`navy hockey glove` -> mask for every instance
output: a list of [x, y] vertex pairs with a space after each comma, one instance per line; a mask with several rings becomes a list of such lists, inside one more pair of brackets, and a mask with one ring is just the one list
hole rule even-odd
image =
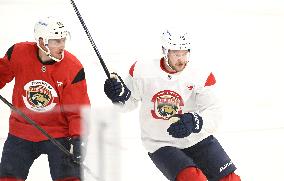
[[104, 86], [104, 91], [108, 98], [114, 103], [120, 103], [124, 104], [126, 100], [127, 101], [130, 98], [131, 92], [123, 82], [123, 81], [120, 76], [119, 77], [116, 73], [112, 73], [115, 74], [117, 76], [120, 81], [120, 82], [116, 79], [118, 78], [112, 78], [106, 79]]
[[178, 138], [183, 138], [188, 136], [192, 133], [196, 133], [200, 132], [202, 128], [203, 122], [202, 118], [196, 113], [186, 113], [182, 114], [178, 114], [173, 116], [172, 118], [173, 118], [177, 117], [178, 119], [179, 120], [171, 124], [169, 128], [167, 130], [169, 134], [173, 137]]
[[74, 137], [70, 139], [71, 143], [70, 153], [73, 154], [73, 160], [74, 162], [79, 163], [83, 162], [83, 161], [85, 157], [86, 149], [84, 144], [81, 138], [79, 137]]

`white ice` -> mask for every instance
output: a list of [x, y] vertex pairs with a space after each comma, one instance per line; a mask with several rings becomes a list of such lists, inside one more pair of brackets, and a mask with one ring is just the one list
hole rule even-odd
[[[157, 58], [161, 55], [159, 38], [163, 29], [167, 27], [176, 27], [188, 29], [192, 34], [192, 61], [204, 64], [209, 67], [215, 72], [224, 104], [224, 121], [217, 136], [224, 147], [238, 168], [238, 172], [244, 181], [265, 181], [284, 180], [282, 172], [284, 159], [284, 117], [283, 113], [284, 91], [283, 81], [284, 41], [284, 1], [276, 0], [217, 0], [213, 1], [207, 0], [200, 1], [188, 0], [145, 0], [141, 1], [129, 0], [103, 0], [77, 0], [77, 5], [101, 54], [110, 70], [115, 71], [124, 77], [132, 63], [137, 60], [147, 61], [153, 58]], [[94, 106], [94, 119], [90, 141], [97, 143], [98, 132], [103, 129], [99, 121], [106, 117], [106, 123], [103, 147], [98, 148], [89, 142], [90, 150], [87, 155], [87, 162], [97, 174], [111, 181], [128, 181], [132, 180], [141, 181], [166, 181], [164, 177], [152, 163], [142, 145], [140, 139], [140, 131], [137, 111], [114, 116], [110, 114], [112, 105], [103, 92], [103, 83], [106, 77], [92, 48], [68, 0], [0, 0], [0, 56], [4, 56], [7, 49], [16, 42], [25, 41], [33, 41], [33, 27], [36, 20], [40, 17], [51, 15], [60, 16], [64, 18], [71, 30], [72, 40], [67, 48], [80, 59], [85, 67], [91, 100]], [[45, 181], [51, 180], [46, 156], [41, 156], [33, 165], [27, 180], [34, 181], [38, 180]], [[0, 102], [0, 152], [8, 132], [8, 124], [9, 108], [4, 104]], [[11, 101], [12, 83], [0, 91], [1, 95]], [[106, 154], [99, 158], [98, 149], [104, 149]], [[88, 180], [93, 180], [88, 176]]]

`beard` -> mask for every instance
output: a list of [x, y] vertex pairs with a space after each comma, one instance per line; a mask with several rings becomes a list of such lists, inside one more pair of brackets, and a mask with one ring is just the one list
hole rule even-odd
[[176, 72], [180, 72], [184, 69], [187, 64], [188, 63], [177, 63], [173, 66], [172, 67]]

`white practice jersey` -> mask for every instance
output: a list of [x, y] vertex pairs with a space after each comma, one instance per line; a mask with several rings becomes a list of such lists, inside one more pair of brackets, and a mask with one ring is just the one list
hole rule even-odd
[[[221, 117], [220, 104], [214, 93], [215, 82], [215, 78], [212, 72], [194, 68], [189, 63], [182, 72], [171, 74], [166, 72], [163, 68], [162, 63], [163, 59], [146, 62], [139, 61], [132, 65], [125, 83], [131, 91], [131, 98], [126, 102], [122, 108], [125, 110], [131, 110], [137, 107], [139, 102], [141, 102], [141, 107], [139, 116], [140, 118], [141, 133], [142, 141], [146, 149], [151, 153], [164, 146], [171, 146], [179, 148], [186, 148], [196, 144], [213, 133], [216, 129]], [[186, 113], [188, 112], [197, 112], [203, 119], [203, 129], [198, 133], [193, 133], [184, 138], [173, 138], [167, 131], [167, 130], [172, 122], [169, 119], [172, 115]]]

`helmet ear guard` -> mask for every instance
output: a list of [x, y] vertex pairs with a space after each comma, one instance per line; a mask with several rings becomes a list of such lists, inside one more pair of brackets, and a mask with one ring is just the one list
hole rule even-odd
[[[70, 33], [66, 28], [61, 20], [57, 18], [53, 17], [49, 17], [42, 19], [37, 22], [34, 27], [34, 36], [37, 43], [37, 45], [39, 48], [41, 50], [48, 56], [55, 61], [59, 62], [60, 61], [64, 58], [64, 53], [63, 51], [61, 59], [58, 59], [52, 56], [48, 47], [48, 41], [51, 39], [55, 39], [70, 38]], [[43, 40], [44, 45], [47, 50], [45, 50], [41, 47], [39, 42], [40, 38]]]

